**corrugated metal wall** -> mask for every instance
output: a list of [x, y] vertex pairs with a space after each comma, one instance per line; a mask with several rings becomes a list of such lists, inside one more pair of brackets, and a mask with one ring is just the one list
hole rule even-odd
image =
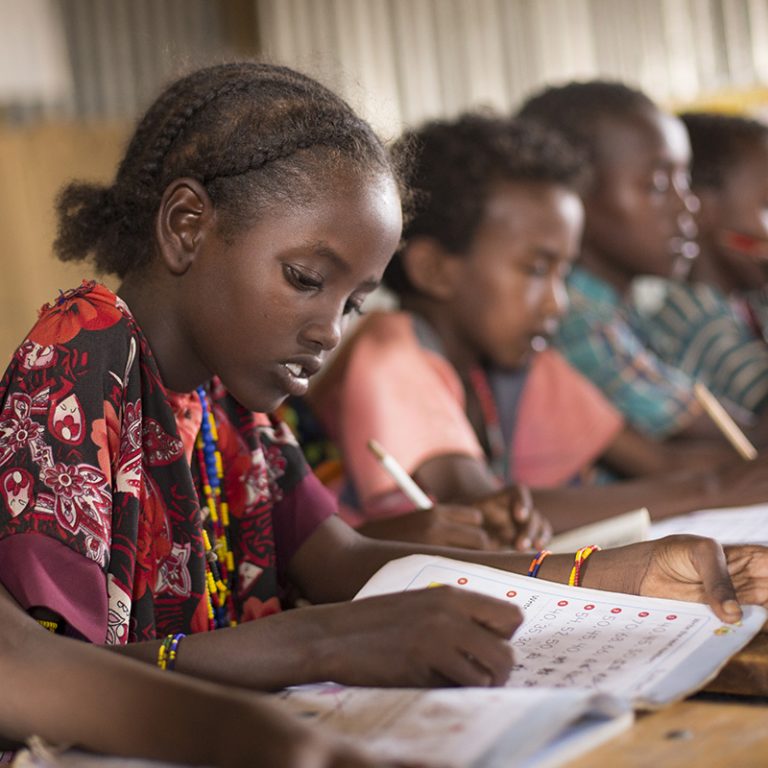
[[618, 78], [639, 86], [664, 103], [681, 103], [717, 89], [768, 83], [768, 0], [257, 0], [264, 52], [277, 59], [323, 75], [385, 132], [440, 114], [450, 114], [480, 102], [508, 110], [541, 83], [601, 75]]
[[[15, 104], [11, 116], [36, 115], [35, 110], [58, 115], [113, 118], [136, 114], [165, 81], [182, 70], [240, 53], [253, 55], [260, 51], [269, 58], [306, 70], [339, 89], [380, 128], [398, 131], [402, 124], [484, 103], [508, 109], [539, 84], [573, 77], [612, 76], [639, 85], [656, 98], [669, 103], [691, 100], [705, 90], [768, 83], [768, 0], [2, 0], [0, 19], [26, 13], [39, 27], [44, 6], [48, 6], [45, 50], [50, 49], [53, 26], [64, 41], [60, 67], [69, 69], [71, 89], [59, 98], [41, 97], [41, 104]], [[22, 66], [26, 74], [35, 68], [32, 48]], [[42, 67], [52, 67], [51, 58], [38, 55]], [[5, 47], [0, 23], [0, 57]]]

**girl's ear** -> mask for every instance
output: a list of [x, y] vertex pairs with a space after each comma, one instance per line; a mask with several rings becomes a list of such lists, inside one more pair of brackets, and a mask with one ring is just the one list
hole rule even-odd
[[204, 187], [196, 179], [182, 178], [172, 181], [164, 192], [160, 203], [156, 220], [156, 238], [163, 262], [173, 275], [182, 275], [189, 269], [197, 254], [198, 248], [208, 230], [213, 226], [214, 216], [214, 207]]
[[448, 252], [436, 239], [429, 237], [416, 237], [408, 242], [401, 254], [401, 258], [404, 270], [411, 285], [424, 295], [440, 301], [447, 301], [453, 298], [462, 273], [463, 256]]

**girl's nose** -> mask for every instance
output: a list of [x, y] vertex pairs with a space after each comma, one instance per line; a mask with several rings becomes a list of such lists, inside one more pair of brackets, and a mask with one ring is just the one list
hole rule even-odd
[[306, 324], [302, 336], [313, 345], [319, 346], [323, 351], [331, 351], [338, 345], [341, 339], [342, 331], [342, 321], [343, 315], [341, 311], [337, 311], [333, 316], [326, 319], [314, 319]]
[[569, 306], [569, 300], [567, 291], [564, 280], [559, 275], [550, 280], [544, 304], [545, 316], [557, 319], [561, 318], [566, 312]]

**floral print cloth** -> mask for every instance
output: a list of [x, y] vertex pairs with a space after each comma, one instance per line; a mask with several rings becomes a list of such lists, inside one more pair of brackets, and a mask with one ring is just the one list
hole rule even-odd
[[[177, 394], [166, 391], [147, 341], [122, 299], [98, 283], [86, 282], [42, 308], [39, 320], [15, 354], [0, 384], [0, 581], [25, 609], [43, 606], [64, 618], [68, 633], [97, 643], [122, 644], [180, 632], [196, 632], [208, 629], [202, 526], [206, 523], [199, 501], [196, 472], [190, 468], [194, 442], [201, 420], [201, 406], [196, 394]], [[230, 505], [232, 544], [237, 565], [235, 600], [239, 621], [280, 611], [289, 559], [322, 521], [335, 512], [335, 501], [309, 470], [291, 432], [275, 418], [245, 411], [215, 378], [210, 387], [225, 472], [224, 487]]]

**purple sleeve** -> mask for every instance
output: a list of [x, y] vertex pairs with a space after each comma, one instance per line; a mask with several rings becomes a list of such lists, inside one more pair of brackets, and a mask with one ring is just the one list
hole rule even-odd
[[279, 564], [279, 578], [284, 583], [288, 565], [297, 551], [324, 521], [337, 512], [337, 504], [334, 497], [312, 472], [308, 472], [282, 499], [274, 504], [272, 512], [277, 564]]
[[101, 644], [105, 642], [108, 606], [104, 575], [97, 563], [83, 557], [62, 543], [45, 535], [34, 533], [23, 533], [0, 540], [0, 581], [26, 612], [35, 607], [44, 607], [62, 617], [68, 625], [68, 634], [86, 639], [91, 642]]

